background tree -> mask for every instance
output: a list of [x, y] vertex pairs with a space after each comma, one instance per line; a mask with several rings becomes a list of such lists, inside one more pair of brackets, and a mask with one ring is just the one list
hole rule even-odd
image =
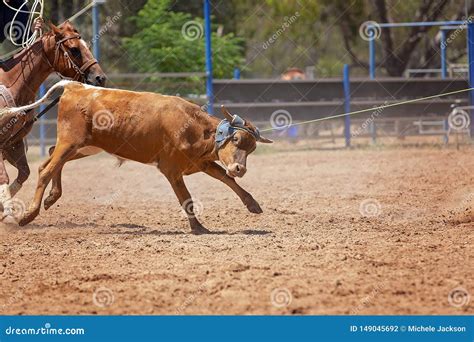
[[[368, 43], [359, 36], [359, 26], [366, 21], [390, 22], [453, 20], [463, 20], [474, 11], [474, 0], [412, 0], [408, 1], [388, 0], [211, 0], [213, 22], [214, 56], [216, 77], [231, 77], [234, 66], [242, 67], [244, 77], [277, 77], [289, 67], [315, 67], [317, 77], [334, 76], [340, 75], [344, 63], [351, 63], [354, 74], [367, 75]], [[189, 20], [195, 20], [202, 25], [202, 10], [203, 0], [109, 0], [101, 9], [101, 63], [108, 73], [135, 71], [204, 71], [204, 40], [186, 41], [181, 34], [182, 25]], [[377, 73], [381, 75], [400, 76], [409, 68], [440, 68], [439, 28], [407, 28], [383, 29], [377, 41]], [[47, 19], [59, 24], [87, 4], [86, 0], [45, 0]], [[465, 30], [448, 44], [448, 63], [466, 63]], [[92, 42], [92, 19], [89, 11], [74, 22], [87, 42]], [[11, 49], [6, 42], [0, 48], [2, 53]], [[110, 18], [115, 18], [119, 12], [121, 17], [110, 25]], [[297, 12], [297, 19], [287, 24]]]
[[[149, 0], [137, 16], [131, 19], [137, 26], [137, 32], [133, 35], [124, 39], [124, 43], [135, 69], [142, 72], [201, 72], [205, 70], [205, 50], [203, 26], [203, 19], [199, 17], [194, 17], [187, 13], [171, 11], [169, 0]], [[231, 77], [233, 68], [242, 64], [243, 58], [242, 40], [237, 37], [232, 33], [218, 35], [215, 24], [212, 31], [214, 71], [215, 77]]]

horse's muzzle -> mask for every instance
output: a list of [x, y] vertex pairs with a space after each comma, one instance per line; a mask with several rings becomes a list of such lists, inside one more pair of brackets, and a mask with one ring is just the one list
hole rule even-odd
[[86, 83], [96, 86], [103, 87], [106, 85], [106, 81], [107, 79], [105, 75], [103, 74], [101, 74], [89, 73], [86, 80]]

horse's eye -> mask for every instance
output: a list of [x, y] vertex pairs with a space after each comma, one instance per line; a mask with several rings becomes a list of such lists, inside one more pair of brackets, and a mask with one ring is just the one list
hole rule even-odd
[[70, 51], [73, 57], [78, 58], [82, 57], [81, 56], [81, 52], [79, 48], [75, 47], [74, 47], [70, 49]]
[[232, 139], [232, 141], [236, 143], [239, 142], [239, 138], [236, 136], [235, 135]]

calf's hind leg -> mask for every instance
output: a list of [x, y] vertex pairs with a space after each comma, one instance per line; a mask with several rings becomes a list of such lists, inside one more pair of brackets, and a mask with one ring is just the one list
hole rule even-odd
[[[44, 201], [44, 209], [47, 210], [61, 197], [62, 193], [62, 182], [61, 180], [62, 176], [62, 172], [65, 162], [53, 176], [52, 181], [52, 186], [50, 192], [48, 196]], [[66, 162], [83, 158], [89, 156], [89, 154], [83, 154], [77, 151], [74, 155], [69, 158]], [[50, 157], [52, 155], [55, 149], [55, 146], [52, 146], [49, 150]]]
[[45, 190], [55, 173], [59, 171], [71, 156], [75, 155], [77, 148], [71, 145], [64, 144], [62, 145], [57, 145], [50, 159], [44, 164], [43, 163], [44, 168], [40, 168], [39, 177], [33, 201], [28, 210], [23, 216], [19, 222], [19, 226], [23, 226], [34, 220], [39, 213], [42, 200]]

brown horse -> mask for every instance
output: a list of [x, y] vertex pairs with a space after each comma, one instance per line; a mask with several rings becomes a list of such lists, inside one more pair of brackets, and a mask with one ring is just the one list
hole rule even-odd
[[[30, 47], [22, 51], [7, 61], [0, 63], [0, 110], [5, 107], [20, 106], [34, 102], [35, 98], [40, 86], [54, 71], [63, 78], [69, 78], [93, 85], [104, 86], [106, 78], [104, 73], [75, 27], [68, 21], [57, 27], [50, 23], [51, 31], [42, 36]], [[35, 114], [33, 110], [28, 112], [12, 115], [4, 113], [0, 115], [0, 210], [3, 206], [3, 213], [0, 217], [2, 220], [9, 216], [14, 216], [13, 205], [11, 199], [20, 189], [29, 176], [30, 170], [27, 162], [24, 138], [31, 130]], [[8, 160], [12, 165], [18, 169], [18, 175], [15, 181], [9, 185], [9, 178], [4, 165], [4, 159]]]

